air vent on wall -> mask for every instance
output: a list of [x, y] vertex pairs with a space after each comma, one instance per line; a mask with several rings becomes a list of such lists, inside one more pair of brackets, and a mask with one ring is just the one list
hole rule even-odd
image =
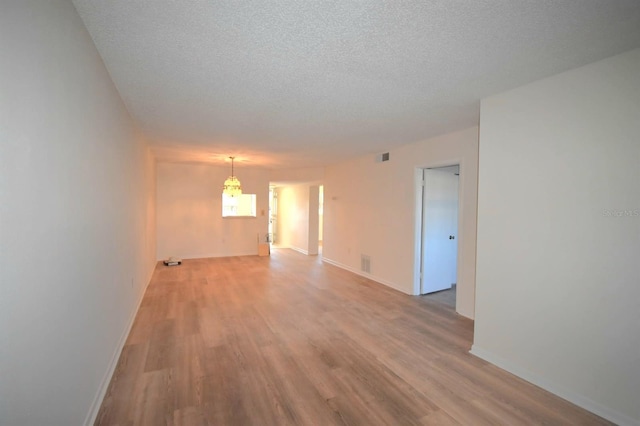
[[383, 153], [376, 156], [376, 162], [384, 162], [389, 161], [390, 157], [390, 155], [387, 151], [386, 153]]
[[371, 261], [370, 256], [362, 254], [361, 255], [361, 271], [368, 273], [372, 272], [371, 271]]

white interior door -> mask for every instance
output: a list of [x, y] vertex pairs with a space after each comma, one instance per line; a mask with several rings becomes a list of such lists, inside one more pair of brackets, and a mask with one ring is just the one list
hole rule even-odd
[[422, 256], [421, 260], [422, 264], [421, 295], [450, 288], [456, 282], [457, 266], [457, 227], [458, 205], [458, 176], [449, 167], [440, 169], [425, 169], [423, 176], [424, 185], [423, 194]]

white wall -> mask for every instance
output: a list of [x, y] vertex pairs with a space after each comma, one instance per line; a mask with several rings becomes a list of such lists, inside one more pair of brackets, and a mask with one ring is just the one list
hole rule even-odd
[[0, 243], [0, 423], [8, 425], [77, 425], [92, 422], [131, 322], [155, 264], [154, 230], [154, 161], [146, 145], [135, 132], [131, 120], [89, 36], [70, 1], [62, 0], [36, 1], [3, 1], [0, 21]]
[[277, 248], [290, 248], [309, 255], [318, 255], [318, 247], [319, 217], [318, 213], [319, 201], [319, 189], [317, 185], [300, 184], [284, 186], [276, 188], [278, 195], [278, 208], [277, 233], [278, 237]]
[[251, 255], [257, 255], [257, 238], [259, 233], [263, 236], [268, 230], [268, 211], [269, 171], [261, 169], [236, 168], [234, 172], [242, 184], [243, 193], [257, 194], [257, 218], [222, 218], [222, 188], [224, 181], [230, 174], [230, 168], [201, 164], [159, 163], [157, 175], [158, 182], [157, 211], [157, 258], [162, 259], [172, 256], [184, 258], [194, 258]]
[[280, 182], [284, 184], [288, 184], [293, 185], [305, 182], [307, 183], [314, 182], [320, 182], [324, 175], [324, 168], [299, 168], [297, 169], [278, 169], [270, 170], [270, 180], [273, 182]]
[[415, 242], [416, 195], [415, 172], [419, 168], [461, 164], [460, 186], [461, 204], [459, 227], [457, 312], [472, 319], [474, 315], [475, 277], [475, 258], [478, 128], [471, 128], [391, 150], [389, 162], [376, 163], [374, 154], [326, 168], [324, 182], [323, 259], [327, 261], [360, 274], [360, 254], [370, 255], [371, 261], [371, 273], [365, 276], [409, 294], [415, 294], [414, 282]]
[[640, 424], [640, 261], [640, 76], [640, 49], [484, 99], [481, 108], [476, 317], [473, 353], [490, 361], [620, 424]]

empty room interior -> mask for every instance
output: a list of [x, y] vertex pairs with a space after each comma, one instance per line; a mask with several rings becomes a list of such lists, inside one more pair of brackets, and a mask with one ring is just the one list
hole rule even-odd
[[442, 425], [523, 424], [640, 425], [640, 2], [635, 0], [529, 1], [279, 1], [5, 0], [0, 5], [0, 424], [9, 426], [68, 425]]

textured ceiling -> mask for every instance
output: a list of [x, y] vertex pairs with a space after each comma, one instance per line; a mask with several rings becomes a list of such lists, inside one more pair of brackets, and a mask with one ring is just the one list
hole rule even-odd
[[129, 110], [147, 136], [160, 160], [221, 162], [227, 155], [236, 155], [246, 164], [277, 168], [322, 166], [367, 153], [377, 153], [398, 146], [478, 124], [480, 98], [613, 55], [640, 46], [640, 0], [529, 0], [337, 1], [273, 0], [269, 1], [161, 0], [73, 0]]

